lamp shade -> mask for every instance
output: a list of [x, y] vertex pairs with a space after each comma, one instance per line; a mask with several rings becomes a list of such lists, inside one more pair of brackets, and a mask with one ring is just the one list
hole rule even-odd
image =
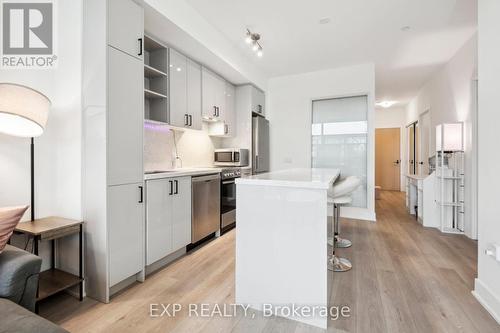
[[28, 87], [16, 84], [8, 83], [0, 83], [0, 133], [23, 137], [33, 137], [40, 136], [44, 131], [48, 116], [49, 109], [51, 104], [50, 100], [44, 95], [37, 91]]
[[456, 151], [463, 151], [463, 123], [444, 123], [436, 126], [436, 150], [439, 151], [451, 152]]

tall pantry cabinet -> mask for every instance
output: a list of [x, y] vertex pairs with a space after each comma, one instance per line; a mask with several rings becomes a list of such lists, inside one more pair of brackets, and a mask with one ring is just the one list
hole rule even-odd
[[144, 106], [143, 53], [143, 9], [140, 4], [132, 0], [87, 0], [82, 3], [84, 8], [83, 51], [83, 215], [86, 223], [85, 230], [86, 251], [85, 256], [85, 286], [87, 295], [103, 302], [109, 302], [110, 296], [135, 280], [142, 281], [144, 277], [144, 223], [143, 136]]

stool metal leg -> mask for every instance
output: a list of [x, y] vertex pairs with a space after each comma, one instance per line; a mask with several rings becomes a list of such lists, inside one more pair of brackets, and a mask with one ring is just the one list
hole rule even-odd
[[[351, 262], [347, 259], [343, 258], [340, 258], [335, 255], [336, 242], [334, 236], [333, 240], [332, 253], [329, 257], [328, 264], [328, 270], [330, 270], [336, 272], [344, 272], [349, 270], [353, 267], [352, 266]], [[335, 215], [335, 205], [334, 208], [334, 212], [332, 216], [334, 230], [336, 226], [336, 222], [338, 223], [338, 220], [336, 221]]]
[[336, 205], [334, 205], [334, 215], [336, 211], [336, 215], [337, 223], [335, 226], [335, 229], [334, 236], [337, 249], [338, 248], [347, 248], [351, 246], [352, 246], [352, 242], [350, 240], [343, 238], [342, 239], [339, 235], [340, 214], [340, 206]]

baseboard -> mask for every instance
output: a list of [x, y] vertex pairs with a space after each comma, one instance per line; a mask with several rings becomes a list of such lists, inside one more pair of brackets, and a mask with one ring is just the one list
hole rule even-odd
[[376, 221], [376, 216], [375, 212], [365, 208], [349, 207], [342, 207], [340, 211], [340, 213], [341, 217], [346, 218], [352, 219], [363, 220], [374, 222]]
[[471, 292], [478, 301], [491, 315], [500, 325], [500, 298], [496, 295], [480, 280], [476, 278], [475, 281], [475, 289]]

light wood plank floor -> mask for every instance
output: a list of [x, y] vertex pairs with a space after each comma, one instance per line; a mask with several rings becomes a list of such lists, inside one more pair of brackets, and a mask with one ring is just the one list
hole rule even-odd
[[[328, 332], [500, 332], [500, 327], [472, 296], [473, 282], [476, 275], [477, 243], [462, 236], [445, 235], [436, 230], [424, 228], [406, 213], [404, 206], [404, 194], [397, 192], [382, 192], [382, 199], [376, 202], [378, 223], [350, 220], [343, 220], [341, 233], [354, 242], [351, 248], [338, 250], [339, 255], [349, 258], [355, 267], [349, 272], [330, 274], [332, 281], [330, 300], [332, 305], [338, 306], [347, 305], [351, 310], [351, 317], [330, 321]], [[234, 302], [234, 255], [235, 233], [232, 231], [151, 276], [142, 284], [138, 284], [118, 295], [107, 305], [88, 299], [81, 303], [69, 296], [64, 294], [48, 300], [40, 306], [41, 315], [61, 325], [71, 332], [293, 332], [322, 332], [322, 330], [280, 318], [265, 318], [259, 313], [251, 312], [256, 317], [244, 316], [241, 309], [234, 318], [210, 318], [188, 317], [186, 310], [172, 318], [167, 317], [153, 318], [149, 316], [150, 303], [180, 303], [186, 306], [190, 303], [204, 303], [221, 304]]]

